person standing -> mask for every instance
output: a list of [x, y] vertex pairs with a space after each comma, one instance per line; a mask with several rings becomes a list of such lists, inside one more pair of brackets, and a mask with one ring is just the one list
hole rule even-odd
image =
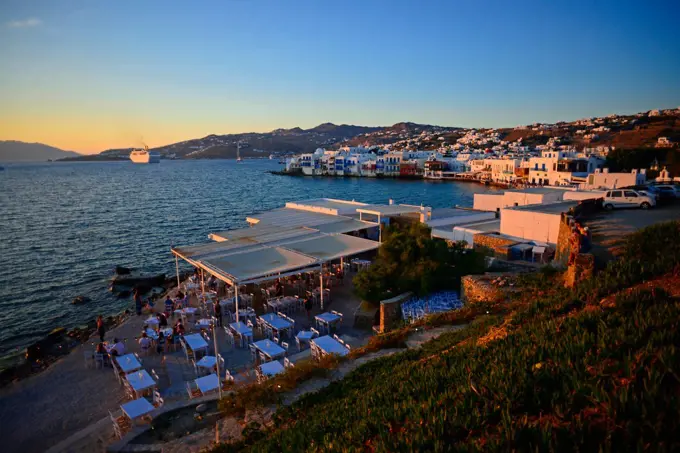
[[136, 287], [133, 291], [133, 295], [135, 303], [135, 306], [136, 312], [138, 316], [142, 314], [143, 303], [142, 302], [141, 296], [139, 291]]
[[100, 338], [100, 342], [104, 342], [105, 331], [105, 327], [102, 315], [99, 315], [96, 322], [97, 331], [99, 335]]
[[222, 313], [221, 305], [220, 304], [217, 300], [214, 306], [215, 316], [217, 318], [217, 322], [218, 326], [222, 327], [223, 326]]
[[313, 306], [313, 302], [310, 294], [305, 300], [304, 302], [304, 306], [307, 313], [307, 317], [308, 321], [311, 321], [311, 314]]

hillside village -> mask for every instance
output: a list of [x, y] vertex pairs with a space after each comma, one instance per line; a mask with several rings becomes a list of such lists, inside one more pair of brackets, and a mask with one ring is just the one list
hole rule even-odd
[[[564, 186], [617, 187], [616, 182], [594, 186], [592, 179], [588, 185], [587, 176], [599, 171], [606, 173], [605, 162], [610, 152], [617, 149], [652, 148], [660, 150], [677, 148], [680, 137], [680, 109], [654, 110], [630, 116], [611, 115], [601, 118], [582, 119], [571, 123], [536, 124], [508, 129], [451, 129], [402, 123], [396, 127], [365, 133], [333, 149], [318, 148], [312, 153], [304, 153], [286, 160], [286, 172], [314, 176], [390, 177], [436, 179], [471, 180], [508, 186], [514, 186], [519, 184]], [[629, 186], [638, 184], [639, 177], [633, 176]], [[645, 168], [653, 167], [654, 158], [650, 158]], [[618, 181], [618, 188], [626, 177]], [[627, 172], [641, 170], [630, 168]]]

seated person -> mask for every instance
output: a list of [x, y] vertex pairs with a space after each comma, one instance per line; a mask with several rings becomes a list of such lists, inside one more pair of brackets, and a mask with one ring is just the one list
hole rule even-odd
[[125, 354], [125, 346], [123, 342], [117, 338], [114, 338], [114, 345], [112, 349], [111, 354], [114, 356], [121, 356]]
[[174, 303], [169, 294], [168, 294], [165, 299], [164, 304], [165, 312], [169, 314], [169, 313], [173, 313], [174, 309]]
[[151, 338], [149, 338], [146, 332], [143, 332], [141, 337], [138, 342], [139, 342], [140, 348], [143, 350], [147, 350], [151, 347], [152, 343], [152, 342]]
[[108, 351], [107, 351], [104, 343], [102, 342], [101, 342], [97, 344], [96, 349], [94, 353], [107, 355], [108, 353]]
[[158, 321], [159, 319], [159, 328], [164, 328], [168, 326], [168, 323], [166, 315], [164, 313], [160, 313], [157, 316]]
[[178, 321], [175, 326], [175, 334], [182, 335], [184, 335], [185, 331], [185, 329], [181, 321]]

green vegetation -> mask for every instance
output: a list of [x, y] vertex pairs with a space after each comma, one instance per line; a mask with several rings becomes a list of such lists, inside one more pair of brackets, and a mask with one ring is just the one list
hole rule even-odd
[[[676, 149], [654, 148], [636, 148], [632, 149], [614, 149], [608, 153], [605, 166], [613, 172], [628, 172], [636, 169], [649, 168], [652, 162], [656, 159], [661, 167], [666, 166], [672, 174], [676, 174], [680, 172], [680, 152]], [[650, 174], [648, 177], [656, 176]]]
[[[411, 350], [367, 363], [337, 382], [276, 412], [271, 431], [250, 431], [241, 443], [218, 446], [214, 451], [553, 451], [677, 451], [680, 447], [677, 432], [680, 427], [680, 300], [655, 286], [625, 290], [650, 278], [664, 276], [667, 288], [678, 288], [680, 259], [680, 222], [672, 222], [648, 228], [629, 237], [624, 256], [635, 258], [615, 261], [593, 278], [572, 289], [545, 285], [545, 275], [539, 274], [523, 279], [526, 294], [508, 304], [512, 312], [478, 315], [467, 328], [442, 335], [417, 350]], [[457, 316], [468, 319], [470, 311]]]
[[466, 249], [464, 243], [457, 243], [450, 246], [443, 240], [431, 238], [430, 229], [419, 223], [407, 227], [394, 225], [388, 228], [385, 233], [385, 239], [379, 251], [377, 258], [370, 267], [360, 272], [353, 280], [356, 294], [364, 300], [376, 303], [381, 300], [411, 291], [418, 295], [423, 295], [436, 291], [447, 289], [457, 289], [460, 284], [460, 276], [484, 271], [484, 257], [473, 251]]

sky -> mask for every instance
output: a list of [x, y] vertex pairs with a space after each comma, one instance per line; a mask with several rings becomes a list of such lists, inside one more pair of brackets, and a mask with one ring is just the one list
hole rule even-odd
[[324, 122], [386, 126], [402, 121], [464, 127], [503, 127], [680, 106], [680, 1], [590, 1], [344, 0], [209, 0], [183, 1], [1, 0], [0, 5], [0, 139], [39, 142], [88, 154], [111, 148], [138, 146], [142, 141], [154, 147], [208, 135], [299, 127], [308, 128]]

